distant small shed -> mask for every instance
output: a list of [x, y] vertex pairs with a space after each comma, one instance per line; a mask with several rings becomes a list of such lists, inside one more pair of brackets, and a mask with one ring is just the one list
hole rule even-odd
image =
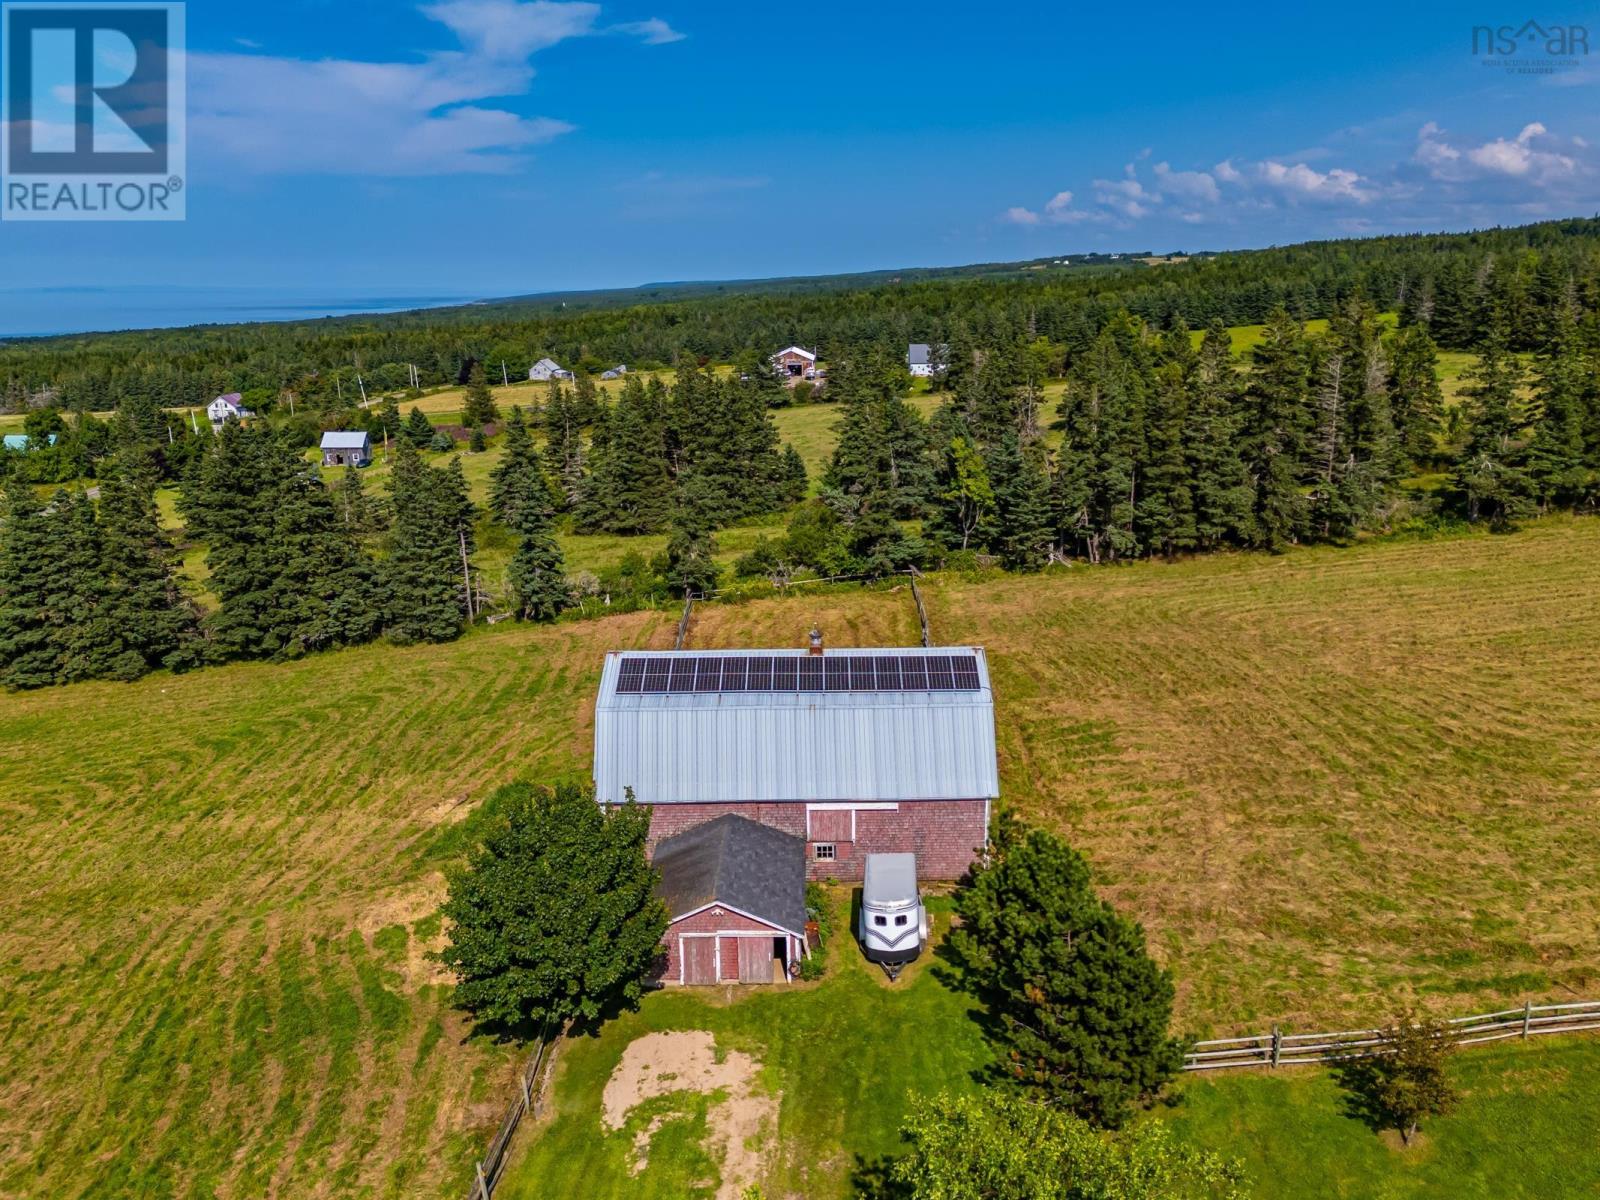
[[352, 466], [365, 467], [371, 463], [371, 444], [369, 435], [363, 431], [325, 431], [321, 439], [322, 465], [326, 467]]
[[657, 845], [652, 860], [660, 875], [658, 893], [667, 905], [670, 923], [665, 939], [667, 957], [662, 979], [669, 984], [771, 983], [791, 980], [793, 965], [809, 952], [805, 932], [805, 839], [736, 814], [727, 814], [665, 839]]
[[625, 364], [620, 364], [601, 373], [600, 378], [603, 380], [615, 380], [621, 378], [627, 373], [628, 369]]

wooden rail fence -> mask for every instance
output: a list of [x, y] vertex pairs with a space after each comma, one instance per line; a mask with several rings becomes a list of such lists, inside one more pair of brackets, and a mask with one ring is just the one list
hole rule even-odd
[[518, 1088], [485, 1155], [476, 1165], [476, 1174], [468, 1200], [490, 1200], [505, 1168], [512, 1139], [523, 1117], [536, 1109], [540, 1099], [540, 1074], [556, 1039], [547, 1035], [541, 1039], [529, 1061], [519, 1075]]
[[[1371, 1029], [1325, 1033], [1285, 1034], [1275, 1025], [1270, 1033], [1200, 1041], [1185, 1055], [1183, 1070], [1196, 1071], [1227, 1068], [1270, 1067], [1329, 1062], [1373, 1056], [1383, 1042], [1383, 1030]], [[1448, 1023], [1455, 1030], [1459, 1045], [1471, 1045], [1512, 1038], [1600, 1030], [1600, 1001], [1585, 1001], [1562, 1004], [1533, 1005], [1530, 1001], [1519, 1008], [1451, 1019]]]

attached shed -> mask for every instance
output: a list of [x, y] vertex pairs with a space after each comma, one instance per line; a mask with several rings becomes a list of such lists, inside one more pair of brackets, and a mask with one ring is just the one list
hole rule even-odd
[[661, 876], [657, 891], [668, 907], [670, 924], [665, 938], [667, 955], [662, 981], [673, 984], [770, 983], [787, 981], [802, 955], [807, 954], [805, 894], [806, 872], [804, 840], [736, 814], [727, 814], [659, 842], [652, 859]]
[[352, 466], [365, 467], [371, 463], [371, 445], [369, 435], [363, 431], [325, 431], [321, 439], [322, 465], [326, 467]]

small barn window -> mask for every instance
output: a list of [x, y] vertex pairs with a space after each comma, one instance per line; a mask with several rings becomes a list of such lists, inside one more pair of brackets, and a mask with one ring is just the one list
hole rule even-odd
[[836, 851], [834, 843], [817, 843], [814, 848], [814, 858], [817, 860], [834, 860], [836, 857]]
[[882, 927], [887, 925], [887, 918], [882, 915], [874, 915], [874, 925], [877, 926]]
[[895, 917], [895, 927], [902, 927], [906, 925], [908, 920], [907, 916], [902, 914]]

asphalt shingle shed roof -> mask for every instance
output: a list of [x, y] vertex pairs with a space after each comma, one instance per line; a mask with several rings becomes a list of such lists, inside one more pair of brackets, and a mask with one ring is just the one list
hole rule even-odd
[[716, 902], [801, 936], [805, 925], [805, 840], [735, 814], [728, 814], [661, 841], [652, 860], [661, 877], [657, 892], [667, 905], [672, 921]]

